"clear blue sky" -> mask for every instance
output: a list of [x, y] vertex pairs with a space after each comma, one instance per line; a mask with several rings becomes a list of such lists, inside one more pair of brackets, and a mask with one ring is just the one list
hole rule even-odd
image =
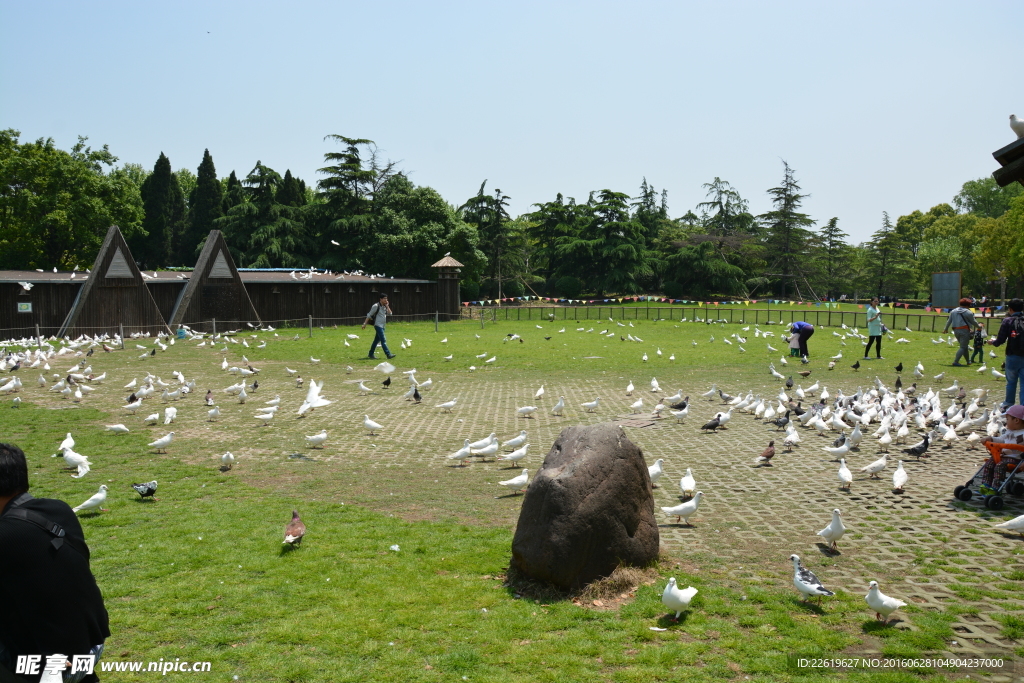
[[322, 138], [329, 133], [372, 139], [420, 185], [431, 185], [456, 206], [475, 193], [484, 178], [510, 196], [514, 215], [561, 193], [584, 201], [589, 191], [607, 188], [635, 195], [644, 176], [659, 190], [668, 189], [671, 216], [680, 216], [705, 198], [701, 185], [718, 176], [734, 184], [757, 214], [769, 209], [765, 190], [779, 183], [785, 158], [809, 196], [804, 209], [821, 224], [834, 215], [857, 242], [880, 227], [882, 210], [894, 217], [952, 199], [964, 181], [988, 175], [997, 167], [989, 153], [1014, 139], [1007, 116], [1024, 113], [1020, 66], [1024, 2], [987, 2], [358, 2], [0, 2], [0, 126], [19, 129], [24, 140], [51, 136], [65, 149], [83, 134], [96, 146], [106, 143], [121, 160], [151, 167], [162, 150], [177, 168], [196, 168], [209, 147], [220, 175], [248, 173], [257, 160], [315, 183], [324, 152], [339, 149]]

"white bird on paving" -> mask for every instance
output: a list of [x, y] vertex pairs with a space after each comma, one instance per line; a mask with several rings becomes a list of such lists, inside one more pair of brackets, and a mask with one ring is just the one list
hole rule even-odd
[[535, 396], [535, 400], [540, 400], [538, 399], [542, 398], [545, 393], [545, 389], [543, 385], [536, 391]]
[[134, 389], [137, 385], [137, 378], [135, 378], [124, 387], [126, 389]]
[[498, 457], [499, 460], [517, 462], [525, 458], [528, 450], [529, 444], [523, 444], [521, 447], [508, 454]]
[[528, 471], [527, 469], [523, 469], [520, 475], [512, 479], [498, 482], [498, 484], [514, 491], [513, 495], [517, 495], [520, 491], [528, 486], [529, 478]]
[[101, 507], [106, 500], [108, 487], [105, 485], [101, 485], [98, 492], [81, 504], [73, 508], [74, 512], [96, 508], [97, 508], [101, 511], [108, 511]]
[[225, 452], [221, 457], [222, 469], [231, 469], [235, 461], [235, 456], [230, 452]]
[[1021, 515], [1010, 520], [995, 525], [995, 528], [998, 528], [1010, 531], [1016, 531], [1024, 537], [1024, 515]]
[[322, 447], [327, 438], [327, 431], [325, 428], [321, 433], [310, 436], [304, 436], [305, 440], [309, 443], [312, 448]]
[[307, 411], [326, 406], [331, 404], [332, 402], [320, 396], [324, 383], [323, 379], [318, 383], [314, 380], [312, 380], [305, 400], [298, 410], [300, 416], [304, 415]]
[[691, 468], [686, 468], [686, 474], [680, 479], [680, 488], [684, 497], [688, 498], [692, 498], [696, 488], [696, 484]]
[[640, 412], [643, 408], [643, 400], [644, 399], [640, 398], [630, 406], [634, 414]]
[[175, 432], [169, 432], [169, 433], [153, 442], [148, 444], [149, 446], [153, 447], [158, 451], [165, 451], [172, 441], [174, 437]]
[[832, 519], [829, 525], [816, 534], [821, 537], [828, 543], [831, 550], [837, 550], [837, 542], [842, 539], [846, 531], [842, 521], [841, 513], [839, 509], [834, 509], [832, 515]]
[[635, 389], [634, 385], [631, 380], [627, 385], [626, 390], [626, 395], [630, 397]]
[[651, 392], [661, 392], [660, 386], [656, 378], [652, 378], [651, 383]]
[[248, 399], [248, 395], [243, 385], [242, 390], [238, 394], [238, 399], [240, 404], [244, 404], [247, 399]]
[[681, 410], [677, 410], [671, 409], [670, 412], [675, 419], [680, 422], [688, 416], [689, 406], [688, 404], [686, 407]]
[[661, 507], [662, 512], [668, 516], [677, 516], [677, 522], [681, 519], [685, 520], [686, 526], [692, 526], [687, 519], [697, 511], [703, 493], [697, 490], [692, 499], [674, 507]]
[[658, 458], [655, 463], [648, 468], [649, 476], [653, 486], [656, 482], [664, 473], [663, 464], [665, 460]]
[[218, 406], [213, 406], [208, 412], [208, 421], [214, 421], [219, 418], [221, 414]]
[[849, 489], [852, 483], [853, 477], [851, 472], [848, 468], [844, 459], [840, 458], [840, 466], [838, 472], [838, 477], [841, 483], [841, 488]]
[[358, 389], [361, 394], [365, 394], [372, 393], [372, 389], [366, 386], [363, 380], [359, 380], [358, 385]]
[[470, 449], [476, 449], [483, 448], [493, 443], [497, 443], [498, 440], [495, 433], [491, 433], [488, 437], [477, 441], [470, 444]]
[[525, 418], [532, 418], [532, 414], [537, 411], [538, 408], [535, 406], [525, 406], [517, 409], [517, 415], [521, 416]]
[[680, 614], [688, 608], [694, 596], [698, 593], [698, 589], [690, 586], [685, 589], [680, 589], [677, 584], [675, 577], [671, 577], [662, 594], [662, 603], [671, 611], [675, 612], [674, 621], [678, 621]]
[[122, 424], [117, 424], [113, 425], [107, 425], [105, 428], [106, 431], [109, 431], [115, 434], [121, 434], [130, 432], [128, 428]]
[[472, 449], [472, 454], [485, 457], [489, 455], [493, 455], [497, 453], [499, 449], [499, 444], [496, 439], [494, 442], [486, 446], [480, 448]]
[[379, 424], [370, 419], [368, 415], [364, 415], [363, 427], [369, 430], [370, 435], [374, 435], [374, 431], [384, 428]]
[[274, 399], [269, 400], [265, 402], [266, 405], [273, 406], [279, 406], [280, 404], [280, 396], [276, 395]]
[[717, 394], [717, 387], [714, 383], [709, 391], [702, 394], [702, 397], [708, 398], [712, 401]]
[[860, 469], [861, 472], [867, 472], [871, 478], [879, 478], [878, 473], [886, 468], [887, 464], [887, 453], [883, 453], [882, 457], [874, 462]]
[[876, 613], [876, 619], [884, 619], [887, 624], [889, 615], [901, 607], [905, 607], [907, 603], [892, 597], [884, 595], [879, 589], [877, 581], [871, 581], [869, 584], [869, 591], [865, 598], [866, 602]]
[[580, 404], [585, 408], [586, 412], [594, 412], [598, 408], [600, 399], [599, 397], [593, 401]]
[[153, 413], [145, 418], [144, 422], [151, 425], [154, 425], [158, 423], [160, 419], [160, 413]]
[[894, 472], [893, 477], [893, 486], [894, 490], [902, 492], [905, 485], [909, 477], [903, 467], [903, 461], [899, 459], [897, 468]]
[[169, 407], [165, 409], [165, 416], [164, 425], [169, 425], [175, 420], [177, 411], [175, 407]]
[[520, 447], [526, 442], [527, 438], [527, 430], [522, 430], [519, 435], [508, 440], [502, 443], [502, 447], [509, 447], [514, 449]]
[[64, 460], [68, 467], [72, 469], [77, 469], [77, 474], [71, 476], [74, 478], [81, 478], [90, 471], [91, 463], [86, 456], [77, 453], [70, 448], [66, 448], [62, 452]]
[[811, 596], [818, 596], [820, 601], [820, 597], [825, 596], [833, 596], [834, 592], [828, 590], [823, 586], [818, 578], [809, 570], [801, 566], [799, 556], [795, 554], [789, 556], [793, 563], [794, 569], [794, 575], [793, 582], [798, 591], [804, 596], [804, 602]]
[[452, 409], [456, 406], [457, 399], [452, 399], [450, 401], [435, 405], [436, 408], [441, 408], [445, 412], [452, 412]]
[[460, 461], [460, 467], [466, 466], [464, 461], [471, 455], [471, 450], [469, 440], [466, 439], [463, 447], [454, 453], [448, 456], [448, 459], [456, 460]]
[[560, 396], [558, 401], [551, 411], [551, 414], [557, 416], [561, 416], [565, 405], [564, 397]]

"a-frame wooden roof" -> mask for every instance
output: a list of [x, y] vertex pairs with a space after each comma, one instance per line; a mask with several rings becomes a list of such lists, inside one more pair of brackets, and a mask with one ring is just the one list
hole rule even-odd
[[57, 336], [117, 332], [122, 324], [126, 332], [170, 330], [149, 290], [122, 234], [116, 225], [111, 225], [91, 270]]
[[260, 319], [239, 274], [221, 231], [211, 230], [195, 267], [169, 321], [172, 327], [182, 324], [191, 324], [215, 318], [226, 321], [259, 323]]

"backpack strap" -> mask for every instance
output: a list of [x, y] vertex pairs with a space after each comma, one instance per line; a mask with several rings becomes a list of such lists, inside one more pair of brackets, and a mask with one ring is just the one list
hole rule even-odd
[[68, 535], [63, 527], [49, 519], [40, 513], [33, 510], [26, 509], [20, 506], [33, 498], [26, 493], [13, 500], [11, 506], [3, 516], [5, 518], [15, 519], [27, 522], [36, 526], [52, 536], [50, 543], [58, 551], [66, 541], [69, 546], [87, 558], [90, 556], [84, 544], [77, 539]]

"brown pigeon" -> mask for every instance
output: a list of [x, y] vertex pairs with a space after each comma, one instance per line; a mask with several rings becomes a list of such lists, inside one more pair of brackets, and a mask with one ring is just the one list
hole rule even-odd
[[283, 543], [295, 546], [300, 545], [306, 531], [305, 525], [301, 520], [297, 511], [293, 511], [291, 521], [287, 524]]
[[759, 457], [755, 460], [755, 464], [760, 464], [771, 465], [770, 461], [775, 454], [774, 440], [771, 440], [766, 448]]
[[798, 374], [805, 378], [809, 376], [810, 375], [812, 371], [808, 370], [801, 370], [803, 371], [798, 371], [797, 375]]

